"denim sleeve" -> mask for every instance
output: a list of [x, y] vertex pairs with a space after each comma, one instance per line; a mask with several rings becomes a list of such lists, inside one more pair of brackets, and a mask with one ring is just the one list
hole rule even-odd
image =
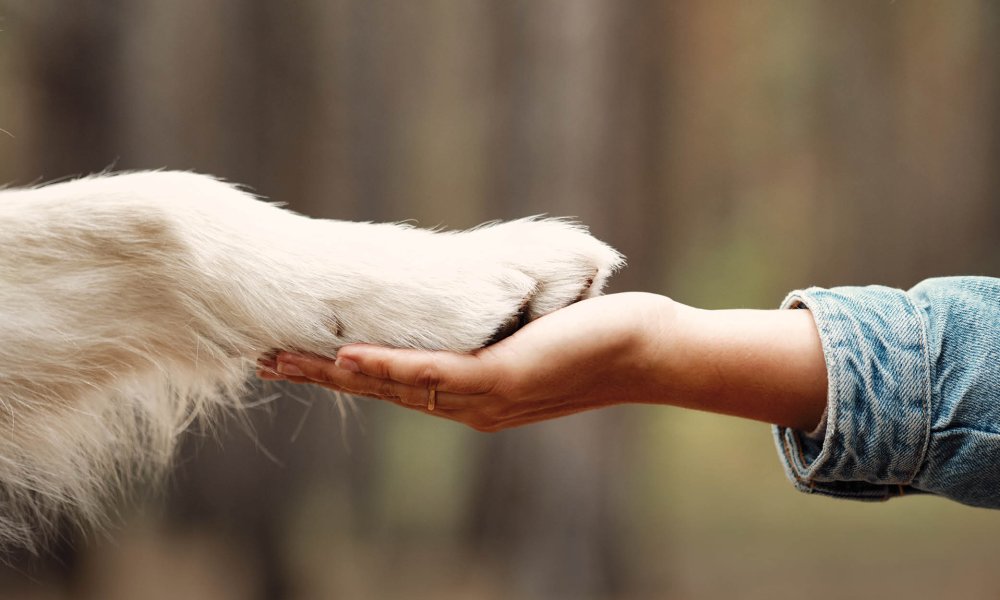
[[952, 277], [926, 280], [908, 291], [875, 286], [800, 290], [788, 295], [781, 308], [809, 308], [817, 324], [828, 373], [828, 399], [825, 424], [814, 436], [780, 426], [773, 429], [780, 458], [791, 481], [800, 491], [861, 500], [881, 500], [913, 493], [932, 493], [974, 506], [1000, 508], [1000, 279], [981, 277]]

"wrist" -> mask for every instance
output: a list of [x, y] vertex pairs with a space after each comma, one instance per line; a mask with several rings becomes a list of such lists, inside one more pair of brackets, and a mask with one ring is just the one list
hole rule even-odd
[[682, 359], [684, 352], [683, 331], [696, 309], [675, 301], [665, 296], [653, 294], [641, 294], [641, 310], [635, 312], [639, 318], [635, 321], [631, 342], [632, 351], [627, 355], [626, 371], [636, 384], [627, 401], [645, 404], [673, 404], [679, 390], [685, 387]]

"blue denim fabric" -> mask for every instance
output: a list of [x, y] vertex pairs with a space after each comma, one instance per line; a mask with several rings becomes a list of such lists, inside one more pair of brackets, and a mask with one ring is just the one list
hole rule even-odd
[[938, 494], [969, 505], [1000, 508], [1000, 279], [981, 277], [952, 277], [926, 280], [907, 292], [884, 287], [811, 288], [790, 293], [781, 308], [809, 308], [817, 324], [828, 370], [829, 391], [825, 423], [814, 436], [779, 426], [774, 428], [775, 441], [787, 474], [800, 491], [861, 500], [881, 500], [912, 493]]

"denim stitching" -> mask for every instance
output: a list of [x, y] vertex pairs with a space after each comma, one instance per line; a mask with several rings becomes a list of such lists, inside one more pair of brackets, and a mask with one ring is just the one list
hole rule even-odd
[[915, 463], [913, 472], [906, 483], [911, 484], [915, 480], [926, 460], [929, 449], [933, 416], [932, 411], [932, 393], [929, 336], [927, 330], [926, 316], [917, 307], [908, 292], [903, 294], [906, 303], [912, 311], [917, 322], [921, 340], [921, 350], [924, 361], [924, 370], [922, 404], [924, 415], [924, 438], [920, 453], [919, 460]]

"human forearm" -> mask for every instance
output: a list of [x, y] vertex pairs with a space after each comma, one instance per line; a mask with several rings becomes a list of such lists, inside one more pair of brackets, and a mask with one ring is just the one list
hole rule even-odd
[[818, 424], [826, 403], [827, 377], [822, 348], [812, 315], [806, 310], [702, 310], [674, 303], [673, 307], [664, 307], [660, 329], [668, 332], [650, 330], [648, 335], [660, 341], [653, 346], [661, 357], [655, 378], [661, 382], [664, 392], [650, 401], [733, 415], [810, 431]]

